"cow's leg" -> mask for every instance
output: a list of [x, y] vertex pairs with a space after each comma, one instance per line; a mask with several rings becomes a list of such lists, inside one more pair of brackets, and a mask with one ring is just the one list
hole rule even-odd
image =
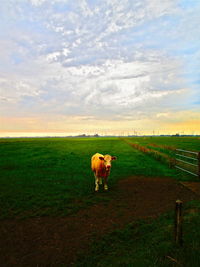
[[102, 185], [102, 178], [100, 176], [99, 181], [99, 185]]
[[95, 180], [95, 190], [96, 192], [99, 191], [99, 182], [97, 177]]
[[105, 177], [104, 182], [104, 190], [106, 190], [107, 192], [108, 188], [107, 181], [107, 177]]
[[99, 177], [95, 174], [94, 173], [95, 177], [95, 190], [96, 192], [99, 191]]

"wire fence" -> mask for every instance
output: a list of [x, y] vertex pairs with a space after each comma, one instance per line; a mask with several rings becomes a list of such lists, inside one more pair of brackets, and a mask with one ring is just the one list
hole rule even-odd
[[190, 174], [200, 178], [200, 152], [188, 151], [189, 150], [176, 149], [176, 161], [175, 168], [179, 169]]

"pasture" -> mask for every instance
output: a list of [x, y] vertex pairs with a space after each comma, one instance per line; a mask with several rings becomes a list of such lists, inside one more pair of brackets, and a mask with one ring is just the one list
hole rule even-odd
[[[66, 253], [72, 253], [73, 266], [94, 266], [97, 261], [99, 266], [139, 266], [171, 266], [175, 264], [187, 266], [199, 266], [200, 259], [199, 254], [200, 245], [199, 240], [200, 233], [198, 224], [200, 204], [199, 197], [189, 190], [179, 185], [177, 181], [191, 181], [196, 180], [189, 175], [179, 171], [132, 147], [124, 139], [114, 138], [21, 138], [19, 139], [0, 139], [0, 151], [1, 155], [0, 170], [0, 215], [2, 222], [0, 229], [3, 235], [2, 241], [3, 245], [2, 256], [10, 263], [14, 260], [22, 266], [35, 266], [37, 258], [43, 252], [45, 256], [40, 259], [39, 266], [45, 266], [44, 261], [51, 262], [52, 266], [70, 266]], [[133, 143], [137, 143], [146, 147], [151, 147], [171, 156], [173, 152], [165, 147], [169, 146], [196, 151], [200, 151], [200, 142], [199, 138], [163, 137], [136, 137], [127, 139]], [[99, 193], [94, 193], [94, 177], [90, 167], [91, 156], [97, 152], [117, 156], [117, 160], [113, 162], [110, 176], [108, 181], [109, 191], [105, 193], [102, 188]], [[174, 200], [179, 196], [186, 202], [193, 200], [186, 207], [186, 213], [185, 227], [186, 231], [185, 239], [187, 243], [182, 250], [173, 245], [173, 211]], [[35, 247], [35, 253], [31, 252], [34, 245], [31, 240], [39, 240], [39, 246]], [[36, 253], [35, 262], [31, 265], [32, 254]], [[88, 249], [88, 242], [93, 245]], [[74, 262], [78, 254], [78, 262]], [[83, 252], [86, 245], [87, 253]], [[147, 217], [148, 221], [141, 219]], [[79, 250], [74, 254], [75, 248]], [[98, 255], [93, 252], [99, 251]], [[157, 216], [164, 213], [161, 217]], [[5, 244], [3, 240], [7, 240]]]
[[129, 139], [133, 141], [134, 142], [138, 142], [143, 145], [147, 146], [151, 146], [151, 144], [164, 145], [171, 146], [177, 148], [189, 150], [200, 151], [200, 137], [174, 137], [157, 137], [151, 136], [153, 137], [130, 137]]
[[90, 166], [90, 162], [91, 156], [97, 152], [101, 152], [103, 154], [110, 153], [118, 157], [117, 161], [113, 162], [113, 166], [109, 180], [109, 185], [112, 191], [112, 186], [120, 179], [131, 175], [140, 176], [158, 177], [169, 176], [178, 179], [186, 176], [178, 171], [174, 170], [134, 149], [118, 138], [70, 138], [37, 138], [27, 139], [0, 139], [0, 151], [1, 155], [0, 170], [0, 193], [1, 209], [0, 214], [1, 218], [20, 216], [57, 215], [65, 215], [74, 211], [83, 206], [94, 202], [98, 200], [99, 196], [94, 196], [94, 178]]

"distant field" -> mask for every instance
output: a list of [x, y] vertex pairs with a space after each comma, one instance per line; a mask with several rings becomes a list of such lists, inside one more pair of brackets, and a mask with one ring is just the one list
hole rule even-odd
[[[118, 138], [37, 138], [27, 139], [0, 139], [0, 151], [1, 155], [0, 170], [0, 213], [2, 218], [21, 216], [59, 215], [65, 215], [76, 210], [85, 205], [91, 204], [100, 199], [106, 200], [109, 196], [105, 194], [94, 195], [94, 178], [90, 168], [90, 159], [93, 154], [97, 152], [104, 154], [108, 153], [117, 156], [118, 159], [113, 164], [109, 181], [109, 185], [112, 193], [112, 188], [116, 181], [130, 175], [157, 177], [169, 176], [178, 179], [192, 179], [191, 177], [177, 171], [134, 149]], [[167, 144], [187, 149], [200, 150], [200, 140], [196, 138], [168, 138], [164, 137], [162, 138], [131, 138], [132, 141], [146, 145], [150, 143]]]
[[[131, 138], [124, 138], [124, 141], [131, 145], [138, 150], [166, 164], [171, 168], [175, 168], [178, 164], [178, 168], [182, 168], [186, 170], [195, 174], [196, 176], [192, 175], [193, 179], [199, 181], [198, 174], [199, 173], [198, 166], [199, 162], [198, 157], [198, 153], [200, 150], [200, 137], [133, 137]], [[192, 153], [188, 153], [187, 151], [196, 152], [196, 154]], [[178, 153], [176, 149], [181, 149], [182, 151], [178, 151]], [[185, 162], [190, 162], [188, 163]]]
[[143, 145], [148, 145], [154, 143], [158, 144], [159, 145], [166, 145], [173, 146], [180, 149], [185, 149], [189, 150], [200, 151], [200, 137], [132, 137], [128, 139], [132, 140], [134, 142], [138, 142]]

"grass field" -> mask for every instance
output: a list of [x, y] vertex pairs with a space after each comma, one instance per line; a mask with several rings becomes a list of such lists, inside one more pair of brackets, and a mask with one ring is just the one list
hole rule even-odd
[[[30, 139], [0, 139], [0, 151], [1, 155], [0, 170], [0, 205], [1, 209], [0, 214], [1, 218], [21, 216], [58, 215], [64, 215], [75, 211], [81, 207], [92, 203], [108, 196], [94, 196], [94, 178], [90, 168], [90, 159], [93, 154], [97, 152], [104, 154], [108, 153], [117, 156], [117, 161], [113, 162], [109, 183], [110, 188], [119, 179], [132, 175], [140, 175], [154, 177], [170, 176], [176, 179], [191, 179], [193, 178], [174, 169], [169, 169], [169, 167], [142, 153], [134, 149], [118, 138], [34, 138]], [[193, 149], [199, 149], [199, 139], [193, 138], [176, 138], [140, 138], [130, 139], [145, 145], [152, 142], [160, 144], [172, 144], [182, 148]]]
[[[200, 179], [198, 178], [199, 170], [198, 166], [200, 162], [198, 158], [198, 153], [200, 150], [200, 137], [137, 137], [131, 138], [124, 138], [124, 141], [131, 145], [135, 148], [158, 160], [166, 164], [171, 168], [175, 168], [177, 166], [195, 174], [196, 176], [191, 174], [194, 181], [198, 181]], [[186, 150], [186, 151], [177, 152], [176, 148], [177, 149]], [[187, 150], [191, 151], [193, 153], [188, 153]], [[187, 156], [184, 159], [183, 156]], [[193, 152], [197, 152], [195, 154]], [[180, 179], [180, 177], [177, 178]], [[184, 179], [186, 178], [181, 178]]]
[[128, 139], [132, 140], [134, 142], [138, 142], [143, 145], [147, 146], [154, 143], [160, 145], [166, 145], [175, 147], [180, 149], [184, 149], [194, 151], [200, 151], [200, 137], [132, 137]]
[[[45, 215], [58, 217], [73, 213], [82, 208], [95, 203], [109, 201], [113, 196], [114, 186], [117, 181], [128, 176], [165, 177], [180, 180], [194, 180], [191, 176], [174, 169], [150, 156], [133, 148], [122, 139], [116, 138], [31, 138], [26, 139], [0, 139], [0, 151], [1, 155], [0, 170], [0, 219], [15, 218], [25, 219], [29, 217], [41, 216]], [[173, 238], [173, 227], [174, 213], [170, 212], [154, 220], [146, 221], [137, 221], [120, 230], [109, 233], [98, 241], [94, 240], [90, 251], [86, 254], [80, 256], [76, 266], [178, 266], [200, 266], [200, 245], [199, 241], [200, 235], [199, 227], [200, 215], [200, 201], [187, 204], [184, 219], [184, 245], [182, 249], [174, 245]], [[104, 154], [108, 153], [117, 156], [117, 160], [113, 162], [109, 183], [110, 192], [106, 194], [94, 194], [94, 178], [90, 166], [91, 156], [97, 152]], [[200, 142], [199, 138], [163, 137], [136, 137], [127, 139], [131, 142], [147, 147], [151, 147], [166, 154], [173, 155], [161, 145], [166, 145], [189, 150], [200, 151]]]

